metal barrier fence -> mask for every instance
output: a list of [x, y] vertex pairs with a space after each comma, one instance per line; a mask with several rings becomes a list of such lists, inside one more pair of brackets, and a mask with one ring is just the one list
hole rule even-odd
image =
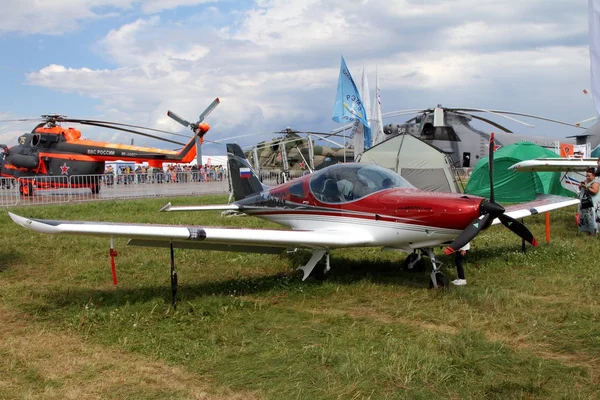
[[191, 172], [144, 174], [116, 175], [110, 174], [93, 175], [49, 176], [22, 178], [0, 178], [0, 207], [5, 206], [50, 204], [104, 200], [191, 195], [227, 193], [229, 189], [227, 178], [225, 174], [203, 175]]
[[[266, 185], [272, 186], [280, 184], [284, 182], [284, 176], [282, 171], [275, 171], [261, 170], [258, 175], [262, 183]], [[287, 181], [295, 179], [309, 173], [309, 171], [297, 170], [292, 170], [287, 173], [288, 174]]]
[[16, 206], [19, 202], [19, 188], [16, 179], [12, 178], [0, 178], [0, 206]]

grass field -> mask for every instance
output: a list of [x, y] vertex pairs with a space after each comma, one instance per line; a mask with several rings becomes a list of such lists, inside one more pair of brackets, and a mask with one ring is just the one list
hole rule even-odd
[[[332, 270], [325, 281], [301, 280], [301, 273], [294, 269], [305, 257], [175, 250], [179, 275], [178, 310], [170, 308], [169, 250], [126, 247], [126, 240], [117, 240], [119, 287], [113, 287], [108, 256], [109, 239], [38, 234], [14, 225], [5, 212], [0, 215], [0, 338], [0, 399], [53, 398], [110, 398], [161, 399], [165, 398], [248, 399], [391, 399], [469, 398], [583, 399], [600, 397], [600, 307], [598, 302], [600, 241], [576, 235], [573, 208], [552, 213], [552, 243], [520, 253], [520, 240], [503, 227], [493, 227], [476, 238], [466, 264], [469, 286], [437, 291], [427, 290], [427, 274], [409, 274], [399, 269], [404, 253], [381, 252], [374, 248], [332, 252]], [[156, 213], [165, 200], [154, 200], [96, 203], [12, 209], [19, 214], [37, 218], [197, 224], [256, 227], [275, 226], [250, 217], [222, 218], [219, 213]], [[226, 196], [171, 199], [176, 205], [225, 202]], [[524, 220], [542, 243], [544, 236], [544, 216]], [[453, 262], [437, 249], [449, 277], [456, 277]]]

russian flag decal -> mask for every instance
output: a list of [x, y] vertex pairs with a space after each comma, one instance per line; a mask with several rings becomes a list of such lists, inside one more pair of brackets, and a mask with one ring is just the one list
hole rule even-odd
[[246, 179], [250, 178], [251, 174], [250, 172], [250, 168], [240, 168], [240, 178], [242, 178]]

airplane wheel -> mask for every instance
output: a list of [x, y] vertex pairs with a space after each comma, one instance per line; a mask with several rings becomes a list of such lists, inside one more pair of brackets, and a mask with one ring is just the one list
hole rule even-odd
[[92, 194], [98, 194], [100, 190], [100, 186], [99, 184], [95, 184], [90, 187]]
[[404, 262], [404, 269], [408, 270], [410, 272], [423, 272], [425, 269], [425, 262], [423, 258], [423, 257], [411, 268], [409, 268], [410, 263], [415, 260], [418, 256], [418, 254], [416, 253], [410, 253], [406, 258]]
[[324, 263], [318, 263], [313, 270], [309, 276], [314, 279], [318, 281], [325, 281], [327, 272]]
[[[447, 288], [449, 285], [449, 281], [447, 277], [440, 272], [437, 272], [436, 275], [437, 287], [435, 287], [436, 289], [443, 288]], [[431, 289], [435, 288], [434, 287], [433, 282], [430, 277], [429, 288]]]

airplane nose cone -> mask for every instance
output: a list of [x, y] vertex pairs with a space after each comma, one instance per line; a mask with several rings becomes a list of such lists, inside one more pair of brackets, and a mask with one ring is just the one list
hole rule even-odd
[[500, 204], [486, 200], [483, 200], [480, 206], [480, 214], [490, 214], [494, 216], [497, 216], [505, 212], [505, 209]]

